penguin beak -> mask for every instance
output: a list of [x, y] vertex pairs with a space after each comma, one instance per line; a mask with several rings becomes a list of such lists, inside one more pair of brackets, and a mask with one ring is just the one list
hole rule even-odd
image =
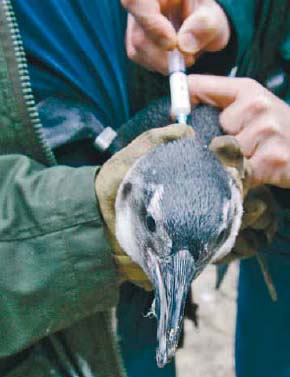
[[153, 307], [157, 317], [158, 323], [158, 329], [157, 333], [158, 343], [156, 358], [158, 366], [163, 367], [174, 357], [181, 331], [185, 304], [188, 292], [196, 271], [194, 260], [192, 256], [188, 250], [181, 250], [172, 255], [162, 258], [150, 252], [149, 251], [150, 265], [150, 273], [155, 292], [155, 300]]

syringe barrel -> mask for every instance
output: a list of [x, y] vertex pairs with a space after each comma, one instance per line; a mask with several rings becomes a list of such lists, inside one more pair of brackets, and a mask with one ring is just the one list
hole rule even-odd
[[171, 104], [171, 112], [172, 116], [176, 118], [181, 115], [185, 116], [189, 115], [191, 111], [191, 107], [189, 95], [187, 77], [185, 73], [185, 64], [183, 55], [177, 50], [169, 52], [169, 64], [170, 82]]

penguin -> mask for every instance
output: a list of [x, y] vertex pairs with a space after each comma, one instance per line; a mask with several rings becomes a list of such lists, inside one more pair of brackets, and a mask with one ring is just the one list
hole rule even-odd
[[[157, 332], [158, 346], [156, 356], [158, 366], [162, 367], [174, 357], [181, 331], [186, 298], [192, 282], [204, 269], [208, 264], [228, 254], [233, 247], [240, 227], [243, 211], [243, 200], [241, 190], [236, 180], [209, 148], [209, 144], [214, 137], [222, 134], [219, 124], [219, 111], [212, 107], [203, 105], [192, 110], [190, 122], [196, 133], [195, 137], [175, 141], [159, 146], [135, 162], [126, 175], [119, 188], [115, 202], [116, 224], [116, 236], [120, 245], [133, 261], [140, 265], [153, 285], [155, 297], [151, 310], [157, 318], [158, 326]], [[169, 104], [168, 100], [160, 100], [152, 106], [152, 117], [148, 117], [148, 109], [145, 120], [139, 113], [140, 121], [133, 120], [135, 127], [129, 124], [119, 131], [119, 136], [110, 148], [119, 149], [121, 145], [125, 145], [146, 129], [164, 126], [171, 123], [168, 116]]]

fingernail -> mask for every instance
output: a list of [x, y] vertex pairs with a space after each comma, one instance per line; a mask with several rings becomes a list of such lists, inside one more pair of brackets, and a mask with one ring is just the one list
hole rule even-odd
[[200, 50], [196, 39], [191, 33], [185, 33], [178, 36], [178, 43], [180, 48], [183, 52], [190, 53], [195, 53]]
[[190, 67], [195, 64], [196, 58], [195, 60], [194, 56], [190, 55], [185, 55], [185, 59], [186, 67]]
[[160, 38], [158, 42], [159, 45], [163, 48], [167, 50], [170, 49], [174, 48], [176, 45], [176, 40], [175, 40], [171, 38]]

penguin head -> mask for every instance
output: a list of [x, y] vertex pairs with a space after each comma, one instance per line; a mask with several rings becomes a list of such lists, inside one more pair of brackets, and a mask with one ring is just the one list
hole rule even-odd
[[157, 363], [161, 368], [174, 356], [180, 334], [186, 297], [193, 279], [197, 277], [209, 262], [228, 253], [233, 246], [240, 226], [242, 213], [242, 196], [232, 176], [228, 173], [210, 150], [196, 139], [183, 139], [160, 146], [139, 159], [129, 171], [119, 188], [116, 201], [116, 236], [121, 246], [132, 259], [141, 266], [153, 284], [155, 295], [153, 308], [158, 320], [158, 338]]

